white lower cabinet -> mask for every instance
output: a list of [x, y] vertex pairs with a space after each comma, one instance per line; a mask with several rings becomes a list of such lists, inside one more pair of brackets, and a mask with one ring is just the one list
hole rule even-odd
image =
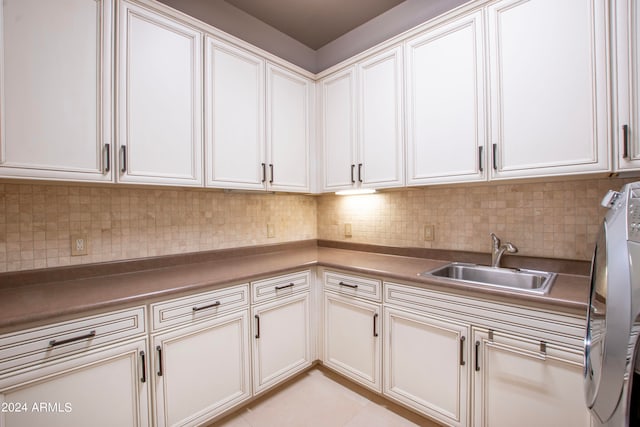
[[384, 307], [384, 394], [425, 415], [452, 426], [467, 426], [467, 415], [470, 368], [469, 343], [470, 325], [393, 308]]
[[58, 359], [21, 370], [0, 377], [0, 402], [3, 406], [0, 412], [0, 427], [76, 427], [149, 426], [149, 398], [147, 362], [147, 339], [142, 339], [86, 352]]
[[191, 426], [200, 425], [251, 397], [250, 376], [250, 347], [248, 337], [248, 310], [246, 309], [209, 320], [152, 336], [152, 375], [154, 379], [155, 401], [155, 425], [159, 427], [168, 426]]
[[586, 427], [590, 425], [590, 417], [585, 405], [582, 390], [582, 355], [580, 351], [508, 334], [479, 329], [473, 330], [474, 351], [474, 406], [473, 425], [478, 427], [545, 426]]
[[254, 393], [258, 394], [281, 382], [311, 365], [311, 343], [309, 301], [309, 292], [299, 294], [254, 306], [252, 310], [252, 317], [254, 321], [253, 338], [253, 371]]
[[381, 353], [382, 345], [381, 318], [381, 305], [370, 302], [326, 292], [324, 298], [324, 364], [360, 384], [378, 392], [382, 392], [381, 369]]

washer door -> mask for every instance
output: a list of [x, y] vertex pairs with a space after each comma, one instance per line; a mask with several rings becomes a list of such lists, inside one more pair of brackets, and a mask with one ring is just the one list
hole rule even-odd
[[587, 407], [591, 409], [595, 403], [602, 375], [604, 356], [604, 346], [606, 327], [607, 272], [606, 225], [603, 224], [597, 241], [591, 268], [591, 282], [589, 302], [589, 308], [587, 314], [587, 323], [584, 344], [584, 375], [585, 395]]

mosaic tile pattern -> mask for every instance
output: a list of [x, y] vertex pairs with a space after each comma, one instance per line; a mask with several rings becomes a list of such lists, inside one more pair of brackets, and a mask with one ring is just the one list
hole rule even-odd
[[[185, 189], [128, 188], [112, 186], [78, 186], [62, 184], [9, 184], [0, 182], [0, 271], [10, 271], [117, 260], [291, 241], [316, 238], [316, 199], [311, 196], [297, 195], [228, 193], [217, 190]], [[70, 235], [87, 234], [90, 254], [84, 256], [71, 256]], [[267, 238], [267, 223], [275, 224], [275, 238]]]
[[[489, 253], [490, 249], [489, 233], [494, 232], [504, 241], [510, 241], [516, 245], [521, 255], [584, 260], [590, 260], [605, 209], [600, 207], [600, 201], [609, 189], [618, 189], [625, 183], [635, 179], [602, 178], [598, 179], [509, 184], [505, 183], [461, 186], [439, 186], [384, 192], [368, 195], [343, 197], [325, 194], [318, 199], [318, 239], [324, 239], [402, 247], [420, 247]], [[435, 228], [435, 240], [424, 241], [424, 226], [432, 223]], [[344, 237], [344, 226], [347, 222], [352, 225], [352, 238]]]

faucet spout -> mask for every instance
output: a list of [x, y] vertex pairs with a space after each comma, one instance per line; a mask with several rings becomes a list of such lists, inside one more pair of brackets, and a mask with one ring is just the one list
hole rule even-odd
[[499, 269], [500, 265], [501, 259], [505, 252], [512, 253], [517, 253], [518, 251], [517, 247], [510, 242], [506, 242], [505, 244], [501, 244], [500, 240], [494, 233], [490, 233], [492, 240], [492, 261], [491, 266]]

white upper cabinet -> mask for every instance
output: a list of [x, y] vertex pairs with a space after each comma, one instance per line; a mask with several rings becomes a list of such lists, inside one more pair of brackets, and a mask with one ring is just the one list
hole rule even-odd
[[124, 0], [120, 0], [118, 12], [118, 58], [117, 83], [118, 105], [117, 115], [118, 147], [118, 178], [119, 182], [195, 186], [201, 186], [203, 182], [202, 171], [202, 33], [174, 19]]
[[267, 64], [267, 97], [266, 120], [267, 124], [266, 137], [269, 172], [268, 188], [271, 190], [305, 192], [310, 192], [311, 111], [313, 83], [309, 80], [273, 64]]
[[402, 106], [403, 102], [402, 71], [402, 46], [398, 46], [373, 57], [364, 62], [358, 64], [359, 102], [358, 167], [357, 175], [359, 184], [363, 187], [381, 188], [386, 187], [401, 187], [404, 183], [404, 159]]
[[323, 150], [322, 161], [322, 168], [323, 176], [322, 191], [333, 191], [351, 188], [356, 184], [355, 172], [356, 162], [356, 94], [355, 67], [350, 67], [323, 80], [320, 84], [321, 110], [321, 137]]
[[503, 0], [488, 7], [488, 32], [490, 65], [491, 109], [490, 141], [492, 145], [492, 179], [572, 174], [610, 171], [608, 44], [608, 2], [597, 0]]
[[67, 0], [64, 5], [48, 0], [6, 0], [0, 3], [0, 36], [2, 43], [0, 54], [0, 118], [0, 177], [7, 177], [93, 181], [110, 181], [112, 165], [111, 153], [112, 105], [112, 17], [113, 3], [109, 0]]
[[206, 118], [205, 122], [207, 186], [242, 189], [264, 189], [266, 176], [264, 119], [265, 115], [264, 96], [264, 60], [250, 53], [207, 36], [205, 55], [205, 98]]
[[370, 58], [363, 62], [332, 75], [321, 82], [321, 97], [322, 101], [321, 128], [323, 151], [322, 169], [323, 173], [322, 191], [331, 191], [356, 188], [378, 188], [403, 186], [404, 180], [404, 164], [402, 102], [402, 47], [395, 47]]
[[617, 98], [617, 119], [613, 134], [615, 147], [614, 152], [618, 154], [616, 167], [620, 171], [640, 169], [640, 85], [638, 79], [640, 71], [640, 7], [636, 0], [619, 0], [615, 3], [615, 48], [613, 52], [614, 58], [613, 64], [616, 71], [614, 82], [617, 89], [615, 94]]
[[482, 11], [477, 11], [432, 28], [406, 42], [407, 128], [407, 185], [478, 181], [486, 179], [485, 122], [486, 124], [484, 81], [484, 28]]

